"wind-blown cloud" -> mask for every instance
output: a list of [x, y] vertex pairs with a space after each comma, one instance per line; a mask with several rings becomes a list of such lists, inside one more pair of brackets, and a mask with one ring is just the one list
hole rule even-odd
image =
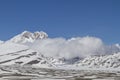
[[31, 48], [32, 48], [38, 51], [46, 56], [51, 57], [59, 58], [63, 57], [67, 59], [73, 58], [76, 57], [86, 57], [91, 55], [95, 55], [107, 53], [105, 51], [105, 46], [101, 39], [95, 37], [91, 37], [87, 36], [88, 37], [82, 37], [72, 38], [67, 40], [64, 38], [50, 38], [37, 41], [35, 41]]

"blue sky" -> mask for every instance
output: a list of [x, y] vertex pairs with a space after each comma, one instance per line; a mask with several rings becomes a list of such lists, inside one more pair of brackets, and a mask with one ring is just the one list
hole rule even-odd
[[0, 40], [5, 40], [9, 39], [17, 34], [18, 34], [26, 30], [33, 32], [36, 31], [44, 31], [48, 33], [49, 37], [63, 37], [67, 38], [79, 36], [88, 36], [86, 35], [98, 37], [102, 39], [105, 43], [110, 44], [116, 43], [120, 43], [120, 35], [119, 37], [120, 31], [120, 1], [118, 0], [0, 0]]

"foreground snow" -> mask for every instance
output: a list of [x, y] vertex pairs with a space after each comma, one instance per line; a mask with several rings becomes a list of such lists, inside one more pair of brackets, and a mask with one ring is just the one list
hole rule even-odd
[[15, 66], [0, 66], [0, 73], [1, 71], [0, 76], [1, 76], [0, 79], [3, 80], [119, 80], [120, 78], [120, 72], [118, 71], [113, 71], [109, 72], [98, 70], [71, 70], [55, 69], [39, 68], [35, 68], [28, 66], [17, 66], [13, 65]]

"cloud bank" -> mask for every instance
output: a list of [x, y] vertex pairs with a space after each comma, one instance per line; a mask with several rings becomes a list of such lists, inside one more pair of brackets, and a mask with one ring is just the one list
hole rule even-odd
[[64, 38], [50, 38], [37, 41], [35, 41], [31, 48], [36, 50], [43, 54], [44, 56], [51, 57], [60, 58], [64, 57], [64, 58], [68, 59], [76, 57], [80, 57], [82, 58], [92, 55], [102, 55], [107, 53], [107, 54], [115, 52], [118, 48], [114, 48], [117, 46], [113, 47], [114, 46], [110, 47], [109, 45], [109, 47], [104, 44], [100, 38], [85, 36], [87, 37], [82, 37], [72, 38], [67, 40]]

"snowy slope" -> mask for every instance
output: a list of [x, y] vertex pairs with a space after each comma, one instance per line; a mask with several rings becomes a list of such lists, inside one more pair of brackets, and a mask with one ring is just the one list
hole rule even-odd
[[39, 67], [45, 67], [43, 68], [50, 67], [55, 67], [51, 65], [53, 64], [48, 63], [50, 62], [48, 61], [44, 58], [44, 56], [43, 58], [41, 54], [31, 49], [28, 48], [30, 47], [23, 45], [10, 42], [7, 42], [3, 44], [0, 46], [0, 65], [17, 65], [15, 64], [19, 65], [17, 64], [22, 65], [29, 65]]
[[86, 66], [92, 68], [120, 68], [120, 52], [116, 53], [115, 53], [111, 55], [105, 55], [101, 56], [103, 55], [99, 56], [91, 56], [84, 59], [76, 63], [76, 66], [79, 66], [77, 67], [82, 66]]
[[38, 32], [40, 31], [37, 31], [33, 33], [32, 33], [28, 31], [26, 31], [22, 32], [21, 34], [19, 34], [11, 39], [9, 40], [8, 41], [16, 43], [21, 43], [34, 42], [35, 40], [47, 38], [48, 37], [47, 33], [46, 33], [42, 31]]
[[11, 53], [17, 52], [20, 51], [27, 49], [28, 49], [28, 47], [23, 45], [18, 44], [10, 42], [6, 42], [6, 43], [0, 45], [0, 55]]

